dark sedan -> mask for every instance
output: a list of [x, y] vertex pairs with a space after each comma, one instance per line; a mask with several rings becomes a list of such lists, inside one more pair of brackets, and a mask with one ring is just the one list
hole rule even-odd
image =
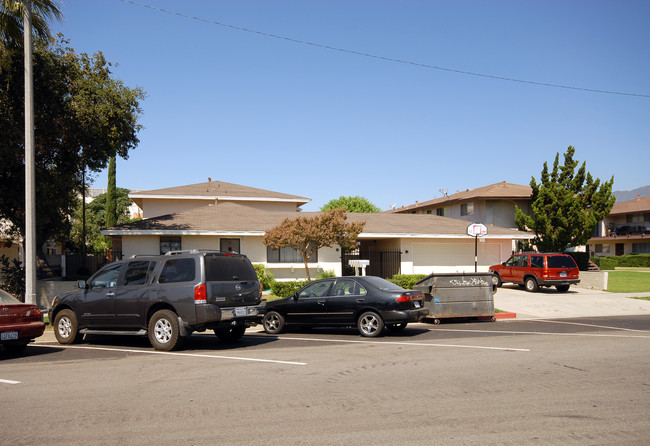
[[23, 303], [5, 291], [0, 289], [0, 342], [9, 353], [18, 353], [25, 349], [28, 343], [33, 341], [33, 339], [42, 335], [45, 329], [45, 325], [42, 320], [42, 313], [36, 305]]
[[424, 307], [424, 295], [417, 291], [407, 290], [379, 277], [365, 276], [320, 279], [308, 284], [290, 297], [267, 302], [265, 315], [262, 320], [265, 331], [270, 334], [280, 333], [287, 325], [295, 325], [304, 327], [317, 326], [356, 326], [362, 336], [371, 337], [379, 336], [385, 327], [391, 330], [399, 330], [405, 328], [408, 322], [420, 322], [428, 313], [428, 309]]

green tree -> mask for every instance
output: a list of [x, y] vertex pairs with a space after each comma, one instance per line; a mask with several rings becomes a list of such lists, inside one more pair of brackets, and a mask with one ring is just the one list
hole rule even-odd
[[[123, 188], [115, 188], [116, 220], [113, 225], [109, 225], [106, 220], [106, 213], [108, 193], [101, 194], [94, 198], [91, 202], [86, 205], [86, 243], [89, 251], [100, 253], [106, 251], [110, 246], [110, 238], [101, 234], [100, 230], [104, 228], [133, 221], [130, 217], [129, 210], [132, 201], [128, 196], [130, 190]], [[82, 251], [83, 236], [82, 223], [82, 203], [79, 199], [73, 214], [73, 224], [71, 234], [70, 233], [72, 247], [80, 252]]]
[[378, 213], [382, 210], [365, 198], [358, 196], [342, 196], [336, 199], [333, 199], [321, 207], [320, 211], [324, 212], [335, 209], [345, 208], [348, 212], [361, 213]]
[[[5, 54], [14, 49], [23, 45], [23, 31], [24, 1], [20, 0], [0, 0], [0, 53]], [[63, 17], [59, 6], [60, 2], [51, 0], [31, 0], [32, 16], [32, 31], [36, 39], [47, 40], [51, 38], [48, 22], [52, 20], [59, 20]]]
[[108, 182], [106, 196], [106, 200], [105, 221], [106, 227], [111, 227], [115, 225], [117, 221], [116, 194], [116, 161], [115, 156], [111, 156], [109, 161], [108, 172]]
[[612, 193], [613, 177], [608, 181], [601, 184], [600, 179], [594, 179], [586, 170], [586, 165], [584, 161], [576, 173], [579, 162], [572, 158], [576, 150], [570, 145], [564, 155], [564, 165], [559, 165], [559, 152], [556, 155], [552, 170], [549, 174], [547, 161], [544, 164], [539, 183], [532, 177], [530, 185], [532, 189], [531, 202], [532, 215], [528, 215], [516, 206], [515, 221], [520, 229], [533, 231], [536, 235], [531, 244], [543, 252], [564, 252], [567, 248], [584, 245], [592, 237], [596, 224], [607, 216], [615, 202], [615, 198]]
[[336, 244], [342, 248], [350, 250], [355, 248], [358, 236], [362, 231], [366, 222], [346, 223], [347, 217], [343, 209], [332, 209], [332, 210], [309, 217], [286, 218], [281, 224], [269, 230], [264, 236], [263, 241], [265, 245], [274, 249], [289, 247], [297, 251], [303, 259], [308, 280], [311, 280], [309, 271], [308, 262], [312, 255], [323, 247], [330, 247]]
[[[130, 89], [111, 76], [110, 65], [100, 52], [90, 57], [86, 53], [78, 54], [72, 49], [64, 46], [67, 42], [61, 38], [57, 41], [37, 41], [34, 52], [34, 92], [36, 100], [35, 115], [36, 203], [37, 247], [49, 239], [67, 240], [70, 233], [70, 219], [77, 197], [81, 195], [84, 169], [97, 172], [105, 168], [111, 154], [128, 158], [128, 152], [138, 144], [137, 134], [141, 127], [138, 121], [141, 110], [138, 102], [145, 97], [140, 88]], [[13, 57], [8, 69], [0, 72], [0, 216], [11, 223], [10, 232], [17, 236], [24, 234], [25, 216], [24, 186], [25, 182], [24, 151], [23, 62]]]

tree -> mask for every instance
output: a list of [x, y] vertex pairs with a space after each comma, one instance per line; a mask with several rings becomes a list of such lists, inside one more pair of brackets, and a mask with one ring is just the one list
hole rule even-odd
[[[116, 220], [112, 225], [107, 224], [106, 215], [108, 193], [101, 194], [94, 198], [91, 202], [86, 205], [86, 243], [90, 252], [102, 253], [109, 248], [110, 238], [101, 234], [100, 230], [104, 228], [133, 221], [130, 217], [129, 210], [132, 201], [128, 196], [130, 190], [123, 188], [115, 188]], [[82, 250], [83, 237], [82, 234], [82, 203], [79, 199], [73, 214], [73, 225], [70, 235], [72, 247], [80, 253]]]
[[325, 212], [334, 209], [345, 208], [348, 212], [363, 213], [378, 213], [382, 210], [365, 198], [358, 196], [342, 196], [337, 199], [333, 199], [321, 207], [320, 211]]
[[[145, 97], [140, 88], [130, 89], [111, 76], [110, 65], [100, 52], [92, 56], [77, 53], [72, 49], [63, 46], [68, 43], [61, 38], [57, 41], [37, 41], [34, 53], [34, 89], [37, 106], [35, 110], [36, 192], [36, 221], [37, 247], [50, 238], [64, 240], [69, 237], [71, 216], [77, 198], [82, 191], [84, 169], [97, 172], [105, 168], [111, 154], [128, 158], [128, 152], [139, 144], [137, 134], [141, 127], [138, 121], [141, 112], [139, 101]], [[14, 57], [7, 70], [0, 71], [0, 217], [11, 223], [10, 233], [18, 237], [24, 234], [25, 216], [24, 186], [25, 182], [24, 153], [23, 64]]]
[[109, 161], [108, 174], [108, 182], [106, 196], [105, 222], [107, 227], [111, 227], [115, 225], [117, 221], [116, 194], [116, 161], [115, 156], [111, 156]]
[[[0, 0], [0, 51], [4, 56], [11, 50], [21, 46], [23, 41], [23, 33], [24, 1], [20, 0]], [[48, 24], [49, 20], [60, 20], [62, 16], [59, 5], [60, 2], [51, 0], [31, 0], [32, 16], [32, 30], [36, 39], [45, 40], [49, 40], [51, 36]]]
[[347, 217], [343, 209], [332, 209], [332, 210], [309, 217], [286, 218], [281, 224], [269, 230], [264, 236], [263, 241], [265, 245], [274, 249], [289, 247], [297, 251], [303, 259], [308, 280], [311, 280], [308, 266], [308, 262], [312, 255], [323, 247], [330, 247], [337, 243], [342, 249], [355, 249], [358, 235], [362, 232], [366, 222], [346, 223]]
[[532, 177], [530, 184], [532, 189], [531, 202], [532, 215], [528, 215], [519, 208], [515, 208], [515, 220], [519, 228], [532, 230], [536, 235], [532, 243], [542, 252], [564, 252], [567, 248], [584, 245], [592, 237], [596, 224], [607, 216], [615, 202], [612, 192], [614, 177], [601, 184], [600, 179], [594, 179], [586, 170], [586, 165], [584, 161], [576, 173], [575, 169], [580, 163], [572, 158], [576, 150], [570, 145], [564, 155], [564, 164], [559, 166], [559, 152], [556, 155], [552, 170], [549, 174], [547, 162], [544, 163], [539, 185]]

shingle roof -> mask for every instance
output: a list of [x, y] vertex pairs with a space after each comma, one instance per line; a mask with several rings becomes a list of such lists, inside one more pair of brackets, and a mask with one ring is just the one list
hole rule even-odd
[[[204, 235], [217, 235], [236, 234], [261, 235], [287, 218], [308, 217], [318, 215], [318, 212], [282, 212], [262, 211], [243, 205], [231, 202], [225, 202], [216, 205], [204, 206], [187, 211], [152, 218], [116, 226], [102, 231], [105, 235], [187, 234]], [[366, 221], [361, 237], [386, 238], [446, 238], [467, 237], [468, 221], [430, 215], [415, 214], [357, 213], [347, 213], [348, 222]], [[488, 226], [488, 238], [503, 238], [526, 239], [532, 238], [532, 234], [508, 228]]]
[[528, 186], [515, 184], [504, 182], [494, 184], [460, 192], [447, 196], [423, 202], [401, 207], [397, 209], [386, 211], [386, 213], [399, 213], [439, 205], [446, 205], [454, 203], [478, 199], [530, 199], [532, 192], [531, 186]]
[[219, 181], [210, 181], [202, 183], [137, 192], [129, 195], [132, 198], [211, 198], [223, 200], [234, 199], [266, 201], [289, 201], [304, 204], [311, 201], [309, 198], [266, 190]]
[[650, 212], [650, 195], [645, 197], [638, 197], [635, 199], [615, 204], [612, 209], [609, 215], [616, 215], [633, 213], [644, 212]]

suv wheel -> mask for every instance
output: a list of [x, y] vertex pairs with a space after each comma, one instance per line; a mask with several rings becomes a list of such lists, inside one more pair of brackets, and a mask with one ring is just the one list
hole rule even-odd
[[57, 341], [61, 344], [72, 344], [78, 342], [83, 336], [83, 334], [78, 333], [78, 324], [76, 316], [73, 310], [65, 309], [56, 314], [54, 321], [54, 331]]
[[539, 288], [536, 279], [533, 277], [529, 277], [525, 279], [525, 287], [526, 291], [531, 292], [537, 292]]
[[558, 292], [567, 292], [569, 289], [570, 285], [557, 285], [556, 288]]
[[162, 351], [172, 351], [179, 343], [179, 335], [178, 316], [173, 312], [169, 310], [159, 310], [151, 317], [148, 327], [148, 334], [151, 345], [157, 350]]

